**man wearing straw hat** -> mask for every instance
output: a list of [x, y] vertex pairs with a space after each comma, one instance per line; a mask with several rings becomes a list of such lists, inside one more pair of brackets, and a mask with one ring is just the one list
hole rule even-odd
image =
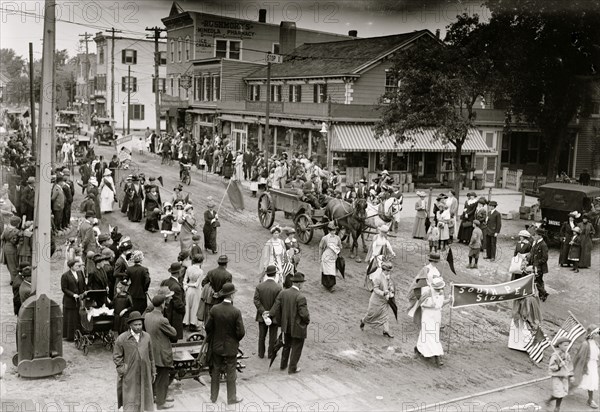
[[118, 408], [122, 407], [124, 412], [132, 411], [149, 411], [154, 410], [153, 390], [152, 385], [156, 375], [156, 370], [150, 334], [143, 331], [143, 318], [140, 312], [132, 311], [127, 319], [128, 327], [127, 331], [119, 335], [115, 342], [113, 352], [113, 360], [116, 366], [118, 377], [117, 389], [118, 403]]
[[211, 402], [216, 403], [218, 398], [221, 372], [224, 367], [226, 369], [227, 399], [229, 405], [240, 403], [243, 399], [237, 397], [236, 390], [237, 368], [237, 357], [240, 341], [245, 337], [245, 330], [240, 310], [233, 306], [233, 296], [236, 292], [235, 286], [231, 283], [225, 283], [217, 296], [224, 301], [211, 308], [205, 327], [211, 343], [212, 354], [211, 387]]

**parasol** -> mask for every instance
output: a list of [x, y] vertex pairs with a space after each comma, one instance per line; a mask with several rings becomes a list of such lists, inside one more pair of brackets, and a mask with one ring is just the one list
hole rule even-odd
[[338, 256], [336, 260], [336, 268], [340, 273], [345, 280], [345, 260], [342, 256]]
[[269, 367], [270, 369], [274, 362], [280, 349], [284, 346], [283, 339], [283, 333], [280, 333], [274, 345], [272, 355], [270, 358], [270, 362]]
[[397, 305], [395, 301], [395, 297], [391, 297], [393, 298], [388, 299], [388, 304], [392, 310], [392, 311], [394, 314], [396, 321], [398, 321], [398, 309]]

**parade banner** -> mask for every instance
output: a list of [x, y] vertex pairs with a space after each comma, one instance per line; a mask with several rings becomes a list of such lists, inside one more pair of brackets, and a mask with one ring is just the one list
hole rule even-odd
[[117, 153], [119, 153], [124, 146], [130, 153], [133, 149], [133, 135], [128, 135], [117, 138], [115, 142]]
[[452, 307], [461, 307], [488, 304], [514, 300], [521, 299], [533, 294], [534, 290], [534, 275], [532, 274], [514, 281], [492, 285], [458, 284], [452, 284]]

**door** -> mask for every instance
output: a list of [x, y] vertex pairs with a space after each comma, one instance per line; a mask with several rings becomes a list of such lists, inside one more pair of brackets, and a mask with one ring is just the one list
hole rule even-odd
[[437, 167], [438, 153], [424, 153], [424, 177], [429, 178], [435, 178], [437, 175]]

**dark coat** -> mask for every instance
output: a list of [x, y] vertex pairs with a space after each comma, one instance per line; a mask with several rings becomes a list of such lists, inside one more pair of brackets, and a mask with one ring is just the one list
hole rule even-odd
[[211, 342], [213, 354], [230, 357], [238, 355], [239, 343], [245, 335], [245, 330], [240, 310], [234, 307], [232, 303], [227, 302], [223, 302], [212, 307], [209, 314], [205, 327], [207, 333]]
[[494, 210], [490, 212], [487, 221], [486, 233], [488, 236], [492, 236], [497, 233], [499, 234], [501, 230], [502, 224], [501, 213], [494, 209]]
[[270, 311], [277, 297], [282, 290], [282, 286], [276, 282], [268, 279], [259, 284], [255, 289], [254, 300], [254, 304], [257, 310], [256, 321], [264, 323], [263, 312]]
[[21, 193], [21, 210], [22, 214], [26, 215], [27, 220], [33, 221], [34, 216], [35, 196], [35, 192], [33, 188], [28, 185], [22, 188]]
[[139, 299], [146, 298], [146, 293], [148, 290], [150, 283], [150, 277], [149, 272], [147, 268], [138, 264], [135, 264], [127, 269], [126, 275], [131, 281], [128, 292], [133, 299]]
[[570, 242], [570, 247], [568, 255], [569, 260], [578, 261], [580, 260], [581, 252], [581, 237], [578, 235], [574, 236], [573, 236]]
[[522, 242], [518, 242], [515, 247], [514, 256], [517, 256], [517, 254], [526, 254], [530, 252], [531, 250], [531, 242], [527, 239], [526, 239]]
[[160, 286], [167, 286], [174, 294], [171, 300], [165, 309], [165, 315], [170, 324], [177, 330], [177, 339], [183, 339], [183, 321], [185, 314], [185, 293], [179, 281], [171, 277], [161, 282]]
[[538, 273], [540, 272], [543, 274], [548, 273], [548, 267], [547, 263], [548, 257], [548, 247], [544, 240], [540, 238], [539, 242], [534, 241], [531, 248], [530, 257], [531, 255], [530, 261], [534, 268], [538, 269]]
[[70, 270], [61, 275], [61, 289], [63, 293], [63, 308], [76, 309], [77, 307], [77, 300], [73, 297], [75, 294], [80, 295], [84, 292], [86, 287], [83, 274], [79, 271], [77, 281]]
[[289, 333], [294, 338], [306, 339], [307, 334], [307, 328], [310, 321], [310, 317], [306, 299], [300, 291], [294, 287], [280, 291], [270, 312], [271, 315], [281, 327], [282, 333]]
[[[214, 292], [217, 293], [222, 290], [222, 286], [226, 283], [232, 283], [232, 277], [231, 273], [227, 271], [226, 267], [220, 266], [208, 272], [206, 276], [202, 282], [202, 286], [204, 286], [209, 282]], [[216, 303], [212, 297], [206, 303], [211, 304]]]
[[156, 367], [173, 367], [172, 341], [176, 340], [177, 332], [174, 327], [170, 325], [167, 319], [160, 310], [155, 309], [152, 311], [145, 314], [144, 326], [146, 331], [151, 337], [154, 359]]

